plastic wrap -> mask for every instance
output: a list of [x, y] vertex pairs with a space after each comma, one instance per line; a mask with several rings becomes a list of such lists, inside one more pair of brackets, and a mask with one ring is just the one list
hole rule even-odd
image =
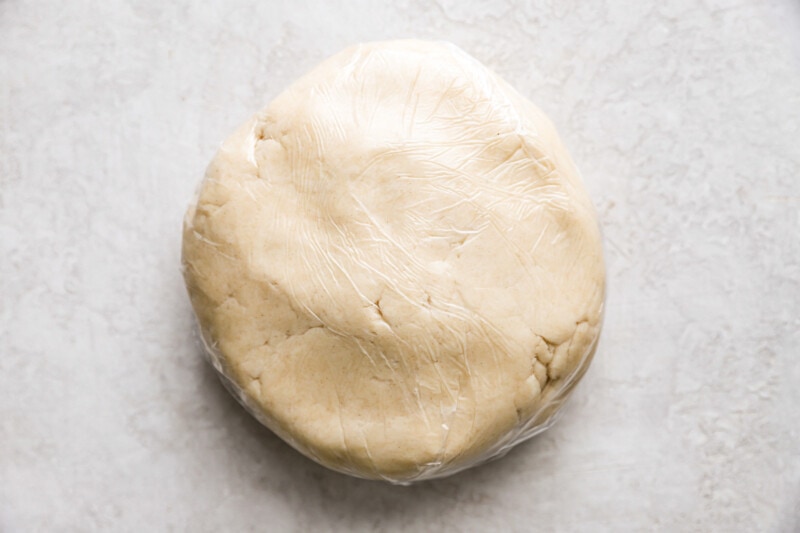
[[497, 457], [551, 425], [560, 406], [589, 365], [600, 332], [604, 294], [602, 248], [594, 212], [573, 164], [546, 115], [486, 68], [451, 44], [413, 41], [361, 44], [336, 55], [296, 82], [222, 144], [184, 221], [183, 272], [209, 357], [229, 389], [256, 418], [305, 455], [334, 470], [361, 477], [403, 483], [448, 475]]

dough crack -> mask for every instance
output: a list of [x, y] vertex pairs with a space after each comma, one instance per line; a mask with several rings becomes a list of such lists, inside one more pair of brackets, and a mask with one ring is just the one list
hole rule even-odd
[[381, 298], [380, 298], [374, 301], [374, 307], [376, 311], [378, 316], [383, 323], [390, 327], [391, 327], [384, 314], [383, 311], [381, 304]]

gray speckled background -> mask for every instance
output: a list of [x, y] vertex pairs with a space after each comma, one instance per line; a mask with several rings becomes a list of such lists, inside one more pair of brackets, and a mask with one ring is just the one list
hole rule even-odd
[[[328, 2], [46, 1], [0, 0], [0, 531], [617, 531], [800, 531], [800, 4], [795, 0], [669, 0], [662, 2], [466, 1]], [[179, 270], [180, 223], [184, 208], [220, 140], [314, 63], [356, 41], [410, 36], [452, 40], [497, 71], [551, 114], [581, 168], [600, 215], [607, 246], [609, 290], [605, 331], [596, 360], [556, 427], [494, 463], [447, 479], [405, 488], [352, 479], [330, 472], [303, 458], [249, 418], [225, 392], [199, 355]]]

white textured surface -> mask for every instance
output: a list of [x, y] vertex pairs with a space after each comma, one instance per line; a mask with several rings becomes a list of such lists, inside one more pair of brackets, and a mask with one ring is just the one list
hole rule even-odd
[[[323, 2], [225, 2], [32, 2], [0, 0], [0, 531], [184, 530], [348, 531], [352, 530], [523, 531], [797, 531], [800, 527], [800, 82], [800, 5], [792, 1], [536, 2], [516, 5], [509, 1], [354, 2], [335, 8]], [[405, 488], [345, 478], [307, 461], [249, 418], [219, 385], [193, 342], [192, 322], [178, 267], [181, 214], [217, 145], [239, 123], [318, 61], [352, 42], [406, 36], [451, 39], [497, 71], [551, 114], [580, 165], [599, 211], [607, 245], [609, 288], [605, 329], [596, 361], [555, 428], [495, 463], [443, 480]]]

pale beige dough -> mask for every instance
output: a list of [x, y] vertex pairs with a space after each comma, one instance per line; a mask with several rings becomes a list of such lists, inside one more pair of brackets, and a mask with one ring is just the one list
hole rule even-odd
[[415, 41], [396, 41], [358, 45], [339, 53], [293, 84], [224, 143], [208, 170], [195, 204], [186, 215], [183, 245], [185, 276], [191, 299], [214, 362], [243, 402], [260, 420], [302, 452], [329, 467], [358, 476], [403, 482], [449, 474], [498, 454], [544, 427], [589, 363], [599, 333], [604, 295], [604, 271], [600, 238], [593, 210], [573, 163], [546, 116], [493, 73], [451, 44]]

